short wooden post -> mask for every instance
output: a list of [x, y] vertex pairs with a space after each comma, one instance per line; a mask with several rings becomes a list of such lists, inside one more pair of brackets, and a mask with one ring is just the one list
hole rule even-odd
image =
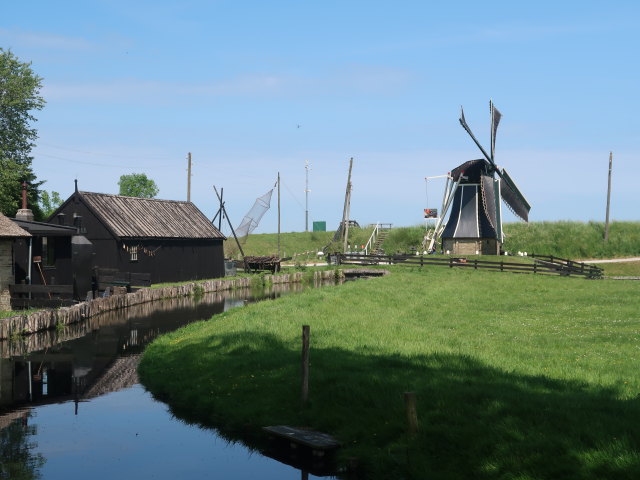
[[303, 325], [302, 330], [302, 386], [301, 399], [303, 404], [308, 401], [309, 381], [309, 349], [310, 329], [310, 325]]
[[418, 431], [418, 423], [416, 403], [416, 396], [414, 392], [404, 392], [404, 398], [405, 408], [407, 420], [408, 431], [408, 435], [412, 437], [416, 435]]

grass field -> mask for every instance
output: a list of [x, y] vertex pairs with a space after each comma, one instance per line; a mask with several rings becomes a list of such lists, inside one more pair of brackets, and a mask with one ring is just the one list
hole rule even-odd
[[[335, 434], [343, 443], [341, 458], [359, 457], [365, 471], [364, 478], [594, 479], [640, 478], [640, 377], [637, 367], [640, 356], [640, 283], [485, 272], [455, 269], [394, 267], [390, 276], [320, 289], [223, 313], [210, 321], [192, 325], [156, 340], [146, 351], [139, 370], [144, 383], [155, 394], [168, 401], [175, 413], [193, 421], [220, 428], [233, 438], [243, 438], [270, 424], [304, 425]], [[302, 324], [311, 325], [310, 403], [302, 409], [299, 398], [300, 335]], [[417, 394], [420, 431], [414, 439], [406, 437], [403, 392], [412, 391]]]
[[640, 277], [640, 261], [635, 261], [633, 262], [607, 263], [596, 264], [597, 266], [603, 268], [605, 276], [623, 276]]

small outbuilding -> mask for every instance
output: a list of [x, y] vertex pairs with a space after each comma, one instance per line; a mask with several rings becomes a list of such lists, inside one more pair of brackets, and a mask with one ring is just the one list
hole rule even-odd
[[224, 276], [224, 261], [223, 242], [226, 238], [192, 202], [142, 198], [80, 191], [76, 190], [54, 213], [48, 221], [62, 225], [72, 225], [93, 244], [93, 266], [99, 268], [112, 269], [133, 274], [149, 274], [152, 283], [184, 281], [220, 277]]
[[10, 219], [0, 213], [0, 311], [6, 311], [11, 310], [11, 295], [9, 290], [9, 286], [15, 284], [14, 255], [13, 246], [15, 239], [28, 238], [32, 235], [17, 225]]

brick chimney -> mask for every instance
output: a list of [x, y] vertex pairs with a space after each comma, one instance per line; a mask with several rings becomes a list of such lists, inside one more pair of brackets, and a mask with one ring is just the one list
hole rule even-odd
[[19, 220], [28, 221], [34, 221], [34, 215], [32, 210], [27, 208], [27, 185], [26, 181], [22, 183], [22, 208], [17, 211], [15, 218]]

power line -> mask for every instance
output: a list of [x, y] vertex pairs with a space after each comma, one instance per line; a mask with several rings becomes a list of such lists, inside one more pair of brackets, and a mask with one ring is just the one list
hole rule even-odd
[[303, 211], [304, 211], [304, 207], [302, 204], [287, 185], [285, 182], [282, 182], [283, 185]]
[[56, 159], [57, 160], [67, 161], [73, 163], [83, 164], [88, 165], [102, 167], [124, 168], [131, 169], [139, 169], [143, 167], [138, 166], [124, 165], [106, 164], [76, 160], [71, 159], [52, 155], [40, 153], [34, 153], [34, 156], [38, 157], [39, 156]]
[[66, 147], [64, 147], [43, 142], [38, 142], [38, 146], [41, 145], [62, 150], [90, 155], [104, 156], [118, 158], [146, 159], [147, 160], [170, 160], [173, 158], [171, 157], [145, 156], [141, 155], [135, 155], [117, 154], [102, 152], [95, 152]]
[[[122, 165], [107, 163], [109, 164], [103, 163], [89, 162], [85, 161], [72, 159], [53, 155], [36, 152], [34, 152], [34, 156], [37, 157], [41, 156], [58, 160], [67, 161], [73, 163], [83, 164], [88, 165], [102, 167], [107, 167], [133, 169], [137, 169], [148, 168], [148, 166], [143, 166], [139, 165], [135, 166], [127, 165]], [[166, 163], [168, 164], [156, 164], [152, 166], [156, 167], [171, 167], [176, 165]]]

